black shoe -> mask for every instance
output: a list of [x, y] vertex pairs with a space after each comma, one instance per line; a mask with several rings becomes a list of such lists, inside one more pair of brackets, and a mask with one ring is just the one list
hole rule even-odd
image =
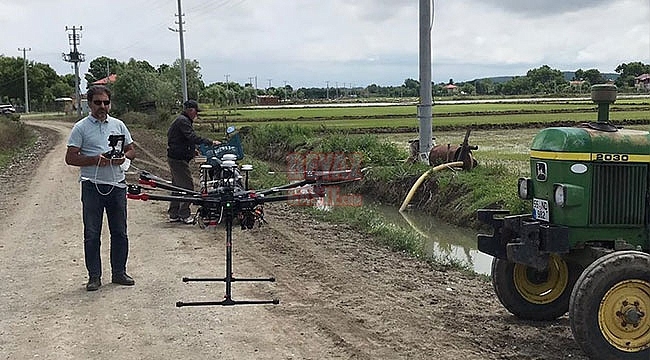
[[89, 291], [95, 291], [99, 289], [101, 285], [101, 279], [99, 278], [90, 278], [87, 284], [86, 285], [86, 290]]
[[112, 277], [112, 283], [129, 286], [131, 286], [135, 284], [135, 282], [132, 277], [131, 277], [125, 273], [124, 274], [114, 275]]

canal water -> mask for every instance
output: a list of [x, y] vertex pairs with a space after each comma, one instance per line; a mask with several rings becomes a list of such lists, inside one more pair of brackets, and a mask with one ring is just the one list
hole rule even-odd
[[376, 208], [391, 223], [412, 229], [421, 235], [426, 238], [425, 247], [425, 252], [434, 257], [443, 259], [447, 258], [466, 265], [477, 273], [482, 274], [489, 275], [491, 266], [492, 257], [477, 250], [477, 232], [472, 229], [458, 227], [447, 224], [429, 215], [413, 210], [407, 210], [401, 213], [398, 210], [398, 206], [391, 206], [377, 205]]

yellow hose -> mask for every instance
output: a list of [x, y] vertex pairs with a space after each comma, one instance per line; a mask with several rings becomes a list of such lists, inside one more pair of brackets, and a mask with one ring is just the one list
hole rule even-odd
[[399, 209], [400, 212], [404, 211], [419, 187], [429, 174], [446, 168], [453, 167], [462, 166], [464, 162], [460, 161], [455, 161], [457, 162], [452, 162], [443, 164], [436, 166], [422, 174], [417, 180], [412, 187], [408, 193], [401, 206]]

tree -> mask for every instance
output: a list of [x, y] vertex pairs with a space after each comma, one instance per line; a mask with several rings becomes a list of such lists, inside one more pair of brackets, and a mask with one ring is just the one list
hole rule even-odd
[[410, 78], [406, 78], [404, 82], [404, 87], [408, 89], [414, 89], [419, 91], [420, 84], [419, 81]]
[[644, 64], [640, 62], [633, 62], [628, 64], [624, 63], [620, 64], [614, 71], [620, 74], [619, 78], [614, 83], [619, 87], [630, 87], [634, 86], [634, 78], [642, 74], [646, 73], [650, 73], [650, 64]]
[[577, 69], [574, 73], [574, 75], [572, 79], [574, 81], [581, 81], [585, 79], [584, 71], [581, 69]]
[[89, 84], [106, 77], [112, 74], [120, 74], [124, 68], [125, 64], [113, 58], [109, 58], [104, 56], [101, 56], [91, 61], [89, 65], [88, 72], [84, 76], [85, 79], [88, 85]]
[[247, 104], [249, 104], [255, 102], [256, 98], [256, 91], [253, 87], [249, 85], [244, 87], [241, 92], [241, 97], [242, 103]]
[[484, 95], [493, 94], [495, 88], [494, 83], [492, 79], [482, 79], [474, 81], [474, 85], [476, 90], [476, 94], [479, 95]]
[[24, 96], [24, 83], [23, 66], [24, 62], [22, 58], [14, 57], [6, 57], [0, 54], [0, 102], [7, 102], [15, 104], [19, 103], [22, 104], [22, 100]]
[[531, 79], [527, 76], [523, 77], [522, 76], [518, 76], [502, 84], [501, 88], [501, 92], [505, 95], [519, 95], [526, 94], [530, 93], [532, 88], [532, 83]]
[[[54, 100], [54, 95], [50, 88], [56, 84], [62, 79], [57, 75], [56, 71], [46, 64], [40, 63], [35, 63], [31, 62], [28, 68], [29, 93], [30, 101], [30, 108], [37, 109], [52, 103]], [[31, 106], [33, 102], [35, 106]]]
[[590, 69], [583, 72], [583, 79], [589, 82], [590, 85], [601, 84], [606, 83], [607, 81], [603, 76], [599, 70], [595, 69]]
[[[122, 72], [111, 87], [113, 91], [112, 99], [114, 104], [112, 108], [118, 113], [123, 113], [129, 111], [136, 111], [142, 103], [159, 100], [159, 90], [164, 88], [156, 73], [140, 71], [136, 66], [127, 66]], [[163, 102], [169, 102], [168, 99], [162, 99]]]
[[[542, 67], [535, 69], [528, 70], [526, 77], [529, 81], [529, 85], [537, 92], [556, 93], [559, 86], [561, 87], [567, 82], [564, 78], [562, 71], [556, 69], [552, 69], [547, 65], [543, 65]], [[520, 88], [518, 94], [523, 94], [527, 92], [521, 92]]]
[[380, 92], [379, 86], [373, 83], [366, 88], [367, 92], [372, 96], [377, 96]]
[[128, 67], [133, 69], [137, 69], [139, 71], [150, 73], [157, 73], [157, 71], [150, 63], [145, 60], [137, 60], [133, 58], [130, 58], [128, 63], [127, 64]]
[[407, 78], [404, 82], [404, 88], [405, 88], [401, 96], [405, 96], [410, 97], [419, 95], [420, 87], [420, 82], [416, 80], [409, 78]]
[[475, 95], [476, 93], [476, 87], [470, 82], [465, 82], [467, 83], [463, 83], [460, 87], [460, 90], [462, 94], [471, 95]]
[[61, 79], [51, 87], [50, 86], [51, 96], [55, 98], [66, 97], [71, 97], [71, 96], [74, 92], [74, 85], [71, 86], [68, 82], [63, 79]]
[[[30, 109], [35, 110], [42, 110], [47, 103], [53, 102], [53, 91], [48, 89], [61, 81], [61, 77], [57, 75], [56, 71], [46, 64], [28, 61], [26, 70], [29, 90]], [[0, 55], [0, 101], [24, 106], [24, 68], [25, 64], [23, 58], [13, 57], [7, 57]]]
[[[205, 87], [205, 85], [201, 78], [199, 62], [196, 60], [186, 60], [186, 74], [188, 97], [192, 99], [198, 99], [199, 94]], [[175, 95], [179, 100], [183, 98], [181, 78], [181, 66], [180, 59], [177, 59], [171, 67], [166, 67], [160, 66], [159, 71], [164, 80], [170, 82], [175, 90]]]
[[210, 103], [214, 105], [225, 106], [226, 104], [225, 88], [221, 84], [217, 83], [213, 83], [206, 87], [201, 93], [201, 99], [210, 101]]

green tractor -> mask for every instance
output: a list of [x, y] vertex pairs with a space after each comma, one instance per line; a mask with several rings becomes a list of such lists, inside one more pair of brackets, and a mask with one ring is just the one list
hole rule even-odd
[[623, 360], [634, 359], [650, 360], [650, 132], [617, 128], [609, 123], [609, 105], [615, 101], [618, 89], [613, 85], [594, 85], [591, 94], [592, 100], [598, 104], [598, 121], [574, 127], [555, 127], [541, 130], [533, 140], [530, 155], [531, 176], [518, 179], [518, 193], [521, 199], [532, 200], [532, 214], [512, 215], [506, 210], [482, 209], [477, 212], [479, 220], [493, 227], [493, 235], [478, 234], [478, 249], [494, 257], [491, 270], [493, 286], [500, 301], [509, 312], [522, 319], [537, 320], [551, 320], [568, 313], [573, 334], [578, 344], [590, 358]]

